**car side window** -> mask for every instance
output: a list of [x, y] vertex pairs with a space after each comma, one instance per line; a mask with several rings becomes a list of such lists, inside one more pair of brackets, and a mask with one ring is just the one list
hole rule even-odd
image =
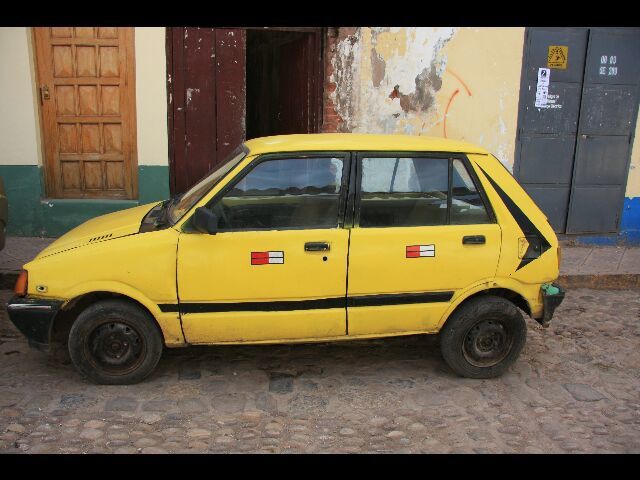
[[446, 224], [447, 218], [448, 174], [448, 159], [428, 158], [400, 158], [383, 157], [379, 158], [362, 158], [362, 177], [360, 199], [360, 212], [359, 223], [360, 227], [379, 227], [441, 225]]
[[[418, 157], [364, 157], [362, 161], [359, 218], [359, 227], [401, 227], [491, 223], [482, 199], [463, 162], [457, 159]], [[452, 177], [449, 183], [450, 171]]]
[[215, 204], [212, 209], [219, 219], [218, 228], [223, 230], [281, 229], [294, 228], [330, 228], [338, 226], [343, 166], [343, 158], [316, 157], [314, 158], [295, 158], [277, 159], [262, 161], [253, 168], [222, 197]]
[[469, 173], [461, 160], [455, 159], [452, 165], [452, 202], [450, 216], [450, 224], [479, 224], [490, 223], [490, 219], [482, 199]]

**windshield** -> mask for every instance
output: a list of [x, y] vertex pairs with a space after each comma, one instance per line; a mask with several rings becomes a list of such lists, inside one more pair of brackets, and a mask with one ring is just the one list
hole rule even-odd
[[229, 157], [221, 166], [207, 174], [205, 177], [180, 197], [179, 201], [171, 206], [169, 210], [169, 221], [174, 224], [188, 211], [208, 192], [230, 171], [246, 157], [247, 153], [241, 144], [237, 149], [233, 151]]

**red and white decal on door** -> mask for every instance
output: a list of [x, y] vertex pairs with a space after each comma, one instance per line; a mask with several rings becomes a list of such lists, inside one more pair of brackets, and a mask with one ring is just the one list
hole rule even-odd
[[284, 264], [284, 251], [267, 251], [265, 252], [251, 252], [251, 265], [277, 264]]
[[406, 258], [432, 257], [435, 257], [435, 244], [429, 245], [418, 245], [406, 246]]

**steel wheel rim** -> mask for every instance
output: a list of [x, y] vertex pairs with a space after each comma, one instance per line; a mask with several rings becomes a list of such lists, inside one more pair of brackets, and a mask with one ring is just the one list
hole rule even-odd
[[110, 375], [125, 375], [137, 369], [146, 356], [146, 344], [138, 331], [130, 324], [122, 320], [104, 322], [93, 329], [88, 335], [84, 346], [86, 356], [94, 368]]
[[478, 321], [465, 333], [462, 348], [465, 359], [471, 364], [477, 367], [490, 367], [496, 365], [506, 358], [510, 351], [514, 342], [514, 336], [512, 331], [499, 319], [492, 318]]

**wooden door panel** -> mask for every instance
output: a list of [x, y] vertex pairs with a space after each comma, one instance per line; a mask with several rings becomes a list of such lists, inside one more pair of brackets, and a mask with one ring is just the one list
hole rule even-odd
[[244, 140], [245, 92], [245, 31], [241, 29], [222, 29], [191, 27], [171, 27], [167, 34], [170, 149], [170, 188], [173, 195], [187, 190], [209, 171], [225, 160], [227, 155]]
[[246, 41], [246, 31], [239, 29], [221, 29], [216, 29], [216, 75], [215, 79], [216, 99], [217, 133], [217, 150], [216, 155], [218, 164], [225, 160], [245, 138], [245, 123], [246, 83], [245, 79], [246, 65], [245, 59]]
[[56, 27], [52, 28], [34, 28], [38, 74], [45, 155], [45, 169], [47, 196], [54, 198], [137, 198], [137, 155], [135, 121], [135, 74], [133, 45], [134, 39], [133, 28], [99, 27]]

